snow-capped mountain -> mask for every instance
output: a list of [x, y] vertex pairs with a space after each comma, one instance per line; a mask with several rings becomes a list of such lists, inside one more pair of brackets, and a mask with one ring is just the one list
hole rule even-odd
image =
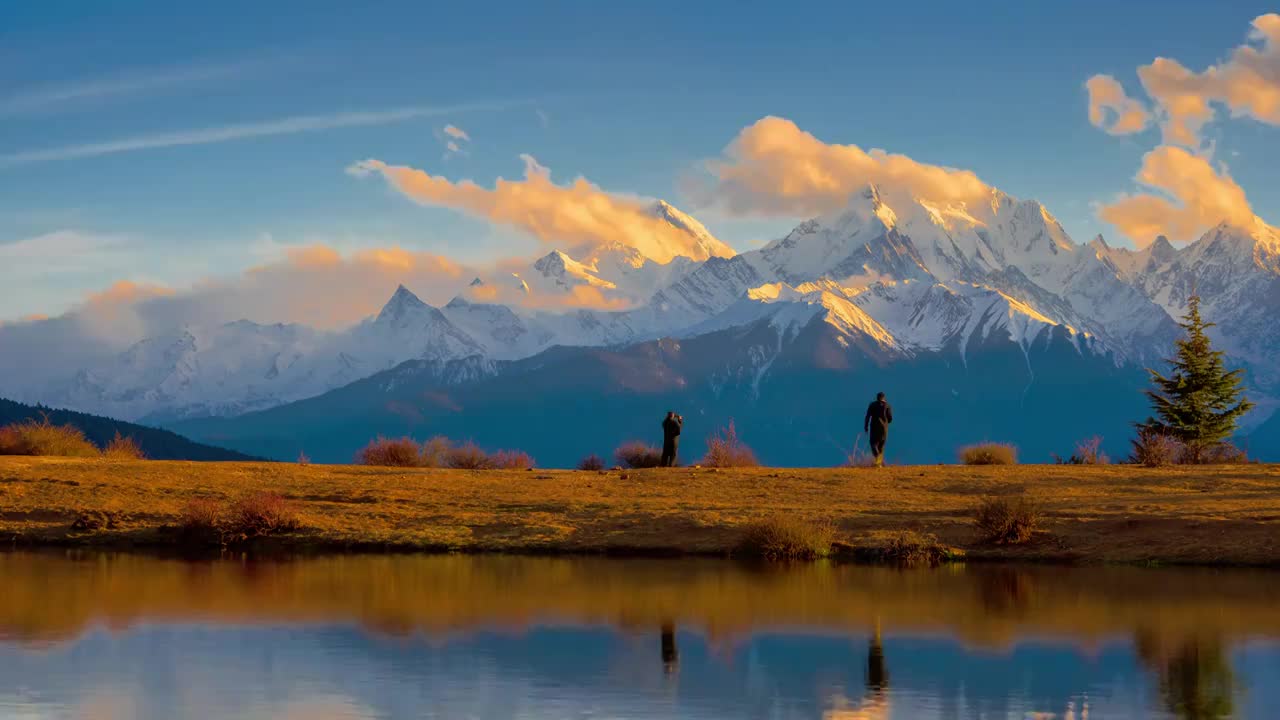
[[1221, 223], [1187, 246], [1177, 250], [1162, 238], [1140, 251], [1105, 247], [1106, 256], [1125, 273], [1128, 280], [1171, 316], [1180, 317], [1192, 292], [1202, 297], [1202, 314], [1217, 325], [1208, 332], [1231, 359], [1247, 369], [1250, 385], [1261, 391], [1253, 394], [1259, 405], [1258, 422], [1280, 404], [1280, 323], [1275, 320], [1280, 307], [1280, 230], [1257, 219], [1248, 227]]
[[[101, 366], [84, 370], [45, 400], [51, 405], [92, 409], [105, 415], [130, 419], [166, 419], [206, 415], [236, 415], [312, 396], [375, 374], [410, 359], [440, 362], [476, 355], [499, 354], [457, 327], [442, 310], [429, 306], [400, 285], [378, 315], [342, 332], [323, 332], [296, 324], [264, 325], [241, 320], [208, 328], [184, 326], [167, 335], [143, 340]], [[489, 323], [490, 337], [503, 336], [499, 320]]]
[[1280, 324], [1272, 320], [1280, 304], [1280, 233], [1259, 221], [1251, 227], [1219, 226], [1180, 250], [1162, 238], [1140, 252], [1114, 248], [1101, 238], [1077, 245], [1043, 206], [993, 191], [987, 202], [965, 206], [941, 206], [869, 187], [853, 194], [845, 208], [801, 223], [789, 233], [757, 250], [734, 255], [695, 220], [664, 202], [653, 205], [650, 214], [689, 235], [688, 255], [659, 262], [628, 246], [604, 245], [573, 255], [556, 249], [515, 271], [478, 279], [444, 307], [431, 307], [401, 286], [378, 315], [342, 332], [322, 332], [296, 325], [266, 326], [238, 322], [210, 329], [188, 327], [142, 342], [103, 367], [86, 368], [48, 397], [38, 399], [125, 418], [232, 415], [310, 397], [411, 360], [431, 369], [467, 360], [465, 379], [499, 371], [497, 364], [528, 358], [556, 347], [619, 347], [664, 337], [691, 339], [751, 327], [750, 366], [721, 372], [750, 374], [755, 390], [793, 343], [833, 357], [854, 353], [877, 363], [969, 362], [974, 351], [1006, 348], [1022, 358], [1034, 376], [1037, 363], [1070, 367], [1053, 353], [1069, 352], [1093, 362], [1140, 369], [1167, 355], [1192, 287], [1204, 297], [1204, 310], [1233, 360], [1247, 367], [1255, 398], [1269, 414], [1280, 394]]

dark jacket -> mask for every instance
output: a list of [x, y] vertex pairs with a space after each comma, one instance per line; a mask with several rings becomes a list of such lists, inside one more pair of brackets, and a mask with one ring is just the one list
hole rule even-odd
[[680, 434], [682, 429], [682, 419], [675, 417], [668, 417], [663, 420], [662, 425], [664, 437], [664, 442], [671, 442], [677, 438]]
[[864, 420], [864, 431], [880, 433], [886, 433], [888, 425], [892, 423], [893, 417], [891, 406], [886, 401], [880, 400], [875, 400], [868, 406]]

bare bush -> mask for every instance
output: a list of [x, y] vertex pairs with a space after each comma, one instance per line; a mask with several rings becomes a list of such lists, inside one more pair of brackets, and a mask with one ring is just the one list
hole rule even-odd
[[1149, 467], [1158, 467], [1175, 464], [1183, 461], [1186, 453], [1183, 444], [1175, 438], [1154, 428], [1146, 427], [1139, 427], [1136, 436], [1131, 442], [1132, 447], [1131, 462]]
[[1023, 498], [1011, 503], [1006, 498], [992, 497], [983, 500], [974, 511], [974, 522], [984, 542], [995, 544], [1018, 544], [1029, 541], [1038, 527], [1041, 512], [1035, 505]]
[[595, 454], [590, 454], [578, 462], [577, 469], [581, 471], [599, 471], [605, 468], [604, 460]]
[[988, 442], [962, 447], [959, 452], [959, 458], [964, 465], [1012, 465], [1017, 464], [1017, 449], [1011, 444]]
[[535, 462], [531, 455], [525, 452], [517, 450], [498, 450], [491, 454], [489, 458], [491, 467], [495, 469], [518, 470], [525, 470], [535, 467]]
[[633, 469], [660, 467], [662, 456], [660, 449], [640, 441], [632, 441], [619, 446], [615, 451], [615, 458], [621, 466]]
[[485, 470], [494, 468], [494, 461], [483, 449], [473, 442], [468, 442], [462, 445], [450, 448], [447, 453], [447, 463], [449, 468], [472, 470]]
[[412, 438], [406, 437], [391, 439], [379, 436], [358, 452], [356, 456], [356, 462], [362, 465], [396, 467], [419, 467], [423, 464], [419, 446]]
[[1245, 464], [1251, 462], [1246, 451], [1230, 443], [1223, 442], [1212, 445], [1203, 451], [1200, 460], [1201, 464]]
[[109, 459], [122, 460], [140, 460], [146, 457], [141, 448], [132, 437], [124, 437], [117, 431], [114, 437], [102, 451], [103, 456]]
[[1104, 439], [1100, 436], [1094, 436], [1076, 443], [1074, 454], [1064, 460], [1055, 454], [1054, 459], [1058, 464], [1089, 465], [1110, 464], [1110, 459], [1101, 447]]
[[717, 433], [709, 437], [707, 441], [707, 452], [701, 462], [702, 466], [720, 468], [757, 467], [759, 463], [753, 451], [741, 441], [737, 434], [734, 421], [730, 420], [728, 426]]
[[835, 526], [826, 521], [812, 521], [791, 515], [778, 515], [747, 525], [735, 552], [745, 556], [774, 560], [814, 559], [829, 556], [835, 537]]
[[290, 502], [278, 494], [266, 492], [257, 492], [243, 497], [233, 502], [224, 515], [227, 531], [234, 537], [241, 539], [249, 539], [296, 531], [301, 527], [301, 523]]
[[940, 543], [935, 534], [907, 530], [900, 532], [880, 549], [880, 561], [905, 567], [936, 566], [951, 556], [951, 549]]
[[67, 457], [97, 457], [101, 455], [101, 451], [85, 437], [82, 431], [71, 425], [53, 425], [46, 417], [40, 420], [30, 419], [0, 428], [0, 455], [62, 456]]
[[449, 454], [452, 448], [452, 442], [444, 436], [434, 436], [423, 443], [420, 452], [420, 466], [428, 468], [443, 468], [449, 466]]

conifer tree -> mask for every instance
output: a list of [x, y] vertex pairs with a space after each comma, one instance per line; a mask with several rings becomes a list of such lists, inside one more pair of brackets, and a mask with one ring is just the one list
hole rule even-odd
[[1152, 403], [1156, 418], [1148, 418], [1144, 427], [1179, 440], [1186, 448], [1189, 462], [1200, 461], [1204, 452], [1228, 439], [1236, 430], [1238, 419], [1254, 406], [1244, 396], [1240, 384], [1243, 370], [1226, 370], [1222, 352], [1213, 349], [1205, 330], [1214, 324], [1204, 322], [1200, 313], [1200, 296], [1193, 294], [1188, 300], [1188, 310], [1180, 325], [1185, 331], [1185, 337], [1177, 341], [1175, 356], [1168, 360], [1172, 368], [1167, 376], [1149, 368], [1154, 387], [1146, 392]]

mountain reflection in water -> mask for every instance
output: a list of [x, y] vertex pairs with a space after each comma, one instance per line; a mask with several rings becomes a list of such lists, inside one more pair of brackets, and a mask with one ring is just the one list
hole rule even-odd
[[186, 562], [132, 555], [0, 553], [0, 717], [174, 718], [179, 717], [397, 718], [654, 717], [723, 718], [1267, 718], [1280, 703], [1280, 617], [1271, 609], [1278, 576], [1267, 572], [1110, 568], [974, 566], [913, 571], [814, 564], [770, 569], [706, 560], [633, 560], [434, 556], [347, 556], [275, 561]]

